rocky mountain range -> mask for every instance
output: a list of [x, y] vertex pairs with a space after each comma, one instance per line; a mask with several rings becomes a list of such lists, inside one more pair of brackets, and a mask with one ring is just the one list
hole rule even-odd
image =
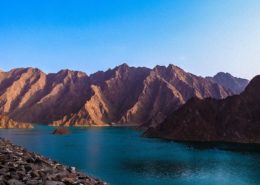
[[56, 125], [66, 125], [81, 126], [94, 125], [99, 126], [115, 124], [125, 124], [149, 126], [150, 125], [156, 125], [166, 118], [168, 114], [177, 109], [191, 98], [196, 97], [200, 99], [210, 97], [221, 99], [233, 94], [232, 91], [211, 80], [188, 73], [178, 67], [173, 65], [166, 66], [157, 66], [152, 69], [141, 67], [130, 67], [126, 64], [124, 64], [106, 71], [100, 71], [90, 75], [77, 71], [63, 70], [56, 73], [46, 74], [40, 70], [35, 68], [19, 68], [6, 72], [0, 72], [0, 114], [8, 115], [12, 119], [19, 122], [42, 123]]
[[146, 131], [144, 135], [148, 137], [156, 137], [181, 141], [218, 141], [246, 143], [260, 143], [260, 99], [259, 95], [260, 93], [260, 76], [256, 76], [249, 84], [246, 88], [245, 91], [238, 95], [231, 96], [223, 100], [218, 100], [211, 98], [207, 98], [203, 100], [196, 98], [192, 98], [184, 105], [173, 113], [164, 121], [155, 128], [151, 128]]
[[9, 118], [9, 117], [4, 115], [0, 115], [0, 128], [33, 128], [33, 125], [32, 124], [28, 123], [17, 122]]
[[221, 85], [232, 92], [234, 94], [240, 94], [245, 89], [249, 82], [249, 80], [241, 78], [239, 78], [235, 77], [228, 73], [220, 72], [215, 75], [216, 76], [210, 77], [206, 77], [206, 79], [211, 80], [211, 81]]

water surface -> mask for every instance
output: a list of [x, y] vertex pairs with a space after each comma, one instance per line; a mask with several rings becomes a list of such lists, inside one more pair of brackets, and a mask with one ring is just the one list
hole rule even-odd
[[74, 166], [90, 175], [97, 177], [114, 185], [218, 185], [260, 185], [260, 154], [256, 153], [240, 152], [236, 152], [225, 150], [220, 150], [215, 148], [199, 149], [183, 144], [155, 139], [140, 138], [141, 132], [126, 128], [71, 128], [71, 135], [58, 136], [50, 134], [54, 128], [46, 126], [38, 126], [32, 130], [14, 129], [0, 129], [0, 137], [6, 138], [19, 145], [26, 147], [28, 150], [36, 152], [68, 165]]

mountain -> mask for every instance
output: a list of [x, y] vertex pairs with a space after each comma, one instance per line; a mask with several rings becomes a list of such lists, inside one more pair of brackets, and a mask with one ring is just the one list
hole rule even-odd
[[84, 106], [78, 113], [68, 116], [66, 115], [63, 119], [53, 122], [53, 125], [75, 125], [79, 126], [88, 123], [94, 125], [101, 125], [114, 123], [121, 124], [127, 124], [147, 126], [151, 125], [155, 125], [163, 120], [171, 111], [176, 109], [190, 98], [195, 96], [201, 98], [210, 97], [223, 98], [231, 94], [222, 87], [203, 78], [187, 73], [181, 69], [173, 65], [166, 66], [157, 66], [153, 69], [129, 67], [128, 65], [124, 64], [113, 69], [103, 72], [98, 72], [90, 76], [92, 94], [91, 98], [87, 100]]
[[9, 118], [8, 116], [4, 115], [0, 115], [0, 128], [33, 128], [33, 125], [28, 123], [17, 122]]
[[36, 123], [46, 123], [58, 119], [65, 114], [76, 112], [84, 105], [84, 101], [87, 99], [88, 83], [88, 77], [85, 73], [67, 70], [63, 70], [55, 74], [49, 74], [47, 75], [38, 69], [28, 68], [20, 68], [18, 69], [14, 69], [8, 72], [3, 73], [0, 77], [0, 113], [9, 115], [13, 119], [17, 121]]
[[155, 137], [180, 141], [221, 141], [228, 142], [251, 143], [260, 143], [260, 103], [260, 99], [259, 95], [260, 91], [260, 76], [256, 76], [249, 84], [244, 91], [239, 95], [234, 95], [222, 100], [217, 100], [212, 98], [208, 98], [203, 100], [197, 98], [193, 98], [180, 108], [174, 112], [164, 121], [155, 128], [150, 128], [143, 134], [148, 137]]
[[164, 66], [157, 66], [152, 69], [141, 67], [129, 67], [126, 63], [112, 69], [97, 72], [89, 76], [83, 72], [66, 70], [62, 70], [57, 73], [46, 74], [39, 69], [31, 68], [22, 68], [14, 69], [8, 72], [0, 72], [0, 114], [5, 114], [14, 120], [19, 122], [42, 123], [56, 125], [72, 125], [76, 126], [93, 125], [125, 124], [149, 126], [150, 125], [156, 125], [168, 116], [167, 115], [193, 97], [203, 98], [212, 97], [219, 99], [225, 98], [233, 93], [227, 90], [220, 85], [204, 78], [188, 73], [174, 65]]
[[232, 94], [219, 85], [212, 83], [205, 79], [186, 72], [180, 68], [173, 65], [169, 65], [168, 67], [162, 66], [157, 66], [150, 71], [149, 75], [145, 78], [144, 83], [144, 87], [141, 93], [138, 98], [138, 100], [131, 109], [128, 110], [126, 114], [121, 120], [121, 122], [132, 123], [136, 123], [144, 125], [157, 124], [167, 117], [167, 115], [191, 98], [196, 97], [200, 98], [213, 97], [219, 99], [224, 98]]
[[240, 94], [245, 89], [249, 82], [249, 80], [235, 77], [228, 73], [220, 72], [213, 77], [206, 77], [206, 79], [211, 80], [213, 82], [217, 83], [221, 85], [227, 89], [229, 89], [234, 94]]
[[115, 68], [104, 72], [100, 71], [91, 75], [89, 79], [91, 84], [90, 87], [90, 94], [91, 94], [80, 110], [76, 114], [67, 115], [61, 120], [55, 121], [52, 125], [74, 125], [79, 126], [88, 124], [93, 125], [106, 125], [112, 122], [118, 122], [125, 114], [138, 100], [139, 95], [142, 91], [143, 87], [143, 82], [149, 73], [150, 69], [146, 68], [141, 68], [129, 67], [126, 63]]

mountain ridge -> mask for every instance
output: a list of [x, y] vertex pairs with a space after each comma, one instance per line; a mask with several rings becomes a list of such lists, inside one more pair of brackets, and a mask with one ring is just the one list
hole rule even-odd
[[239, 94], [243, 91], [244, 91], [249, 82], [249, 80], [232, 76], [230, 73], [218, 72], [220, 73], [218, 73], [212, 77], [206, 77], [206, 79], [210, 80], [215, 83], [217, 83], [221, 85], [227, 89], [231, 90], [233, 94]]
[[121, 124], [156, 125], [164, 119], [168, 114], [193, 97], [203, 98], [210, 97], [221, 99], [234, 94], [218, 84], [204, 78], [186, 72], [182, 69], [174, 65], [162, 66], [156, 66], [152, 69], [144, 67], [131, 67], [126, 64], [122, 64], [114, 68], [103, 71], [99, 71], [90, 75], [80, 71], [74, 71], [66, 69], [55, 73], [45, 73], [39, 69], [35, 68], [19, 68], [0, 73], [0, 114], [6, 114], [16, 121], [35, 123], [43, 123], [55, 125], [78, 126], [95, 125], [100, 126], [115, 123]]
[[260, 144], [260, 123], [259, 125], [260, 117], [259, 115], [260, 109], [259, 105], [260, 101], [259, 95], [260, 91], [260, 76], [257, 76], [252, 79], [247, 87], [241, 94], [228, 97], [226, 99], [218, 100], [211, 98], [202, 99], [194, 98], [190, 99], [187, 103], [174, 112], [171, 113], [168, 118], [164, 120], [161, 124], [154, 128], [149, 128], [144, 134], [144, 136], [151, 137], [155, 137], [180, 141], [221, 142], [255, 143]]

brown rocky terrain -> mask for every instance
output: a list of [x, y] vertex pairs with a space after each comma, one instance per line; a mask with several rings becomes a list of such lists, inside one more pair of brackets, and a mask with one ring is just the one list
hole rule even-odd
[[112, 122], [118, 122], [126, 113], [138, 100], [138, 95], [142, 92], [143, 86], [143, 82], [150, 70], [147, 68], [140, 68], [130, 67], [124, 64], [113, 69], [105, 72], [100, 71], [90, 76], [91, 90], [91, 96], [77, 113], [69, 116], [65, 116], [62, 120], [55, 122], [54, 121], [54, 125], [60, 124], [69, 125], [76, 125], [76, 126], [89, 124], [90, 125], [106, 125]]
[[221, 85], [227, 89], [229, 89], [234, 94], [239, 94], [244, 91], [249, 82], [249, 80], [235, 77], [228, 73], [219, 72], [213, 77], [206, 77], [206, 79], [211, 80], [213, 82], [217, 83]]
[[228, 142], [251, 143], [255, 143], [260, 144], [260, 96], [259, 98], [260, 90], [260, 76], [256, 76], [249, 84], [245, 90], [241, 95], [235, 95], [222, 100], [217, 100], [212, 98], [208, 98], [203, 100], [196, 98], [191, 99], [184, 105], [173, 113], [165, 120], [155, 128], [150, 128], [143, 134], [148, 137], [155, 137], [180, 141], [221, 141]]
[[27, 128], [25, 129], [29, 128], [33, 128], [33, 125], [29, 123], [17, 122], [9, 118], [8, 116], [4, 115], [0, 115], [0, 128]]
[[121, 121], [131, 123], [136, 123], [144, 125], [148, 125], [152, 124], [155, 125], [160, 122], [167, 117], [167, 115], [178, 108], [179, 106], [184, 104], [188, 100], [193, 97], [204, 98], [209, 97], [213, 97], [219, 99], [224, 98], [232, 94], [221, 86], [213, 83], [203, 78], [186, 72], [180, 68], [173, 65], [169, 65], [168, 67], [162, 66], [156, 66], [149, 74], [146, 78], [144, 82], [144, 87], [137, 101], [132, 108], [128, 110], [126, 115], [122, 119]]
[[87, 176], [80, 172], [76, 171], [75, 167], [70, 167], [59, 164], [57, 161], [53, 161], [49, 159], [34, 153], [30, 152], [19, 146], [17, 146], [5, 140], [0, 138], [0, 184], [15, 185], [37, 185], [35, 184], [44, 185], [63, 185], [67, 184], [84, 185], [109, 185], [106, 183], [91, 177]]
[[147, 126], [151, 124], [155, 125], [163, 120], [170, 113], [188, 100], [193, 97], [203, 98], [210, 97], [221, 99], [233, 94], [221, 86], [207, 79], [188, 73], [174, 65], [164, 66], [157, 66], [153, 69], [141, 67], [130, 67], [125, 63], [113, 69], [110, 69], [104, 72], [100, 71], [89, 76], [82, 72], [66, 70], [51, 74], [45, 74], [41, 70], [32, 68], [24, 68], [14, 69], [8, 72], [0, 72], [0, 114], [6, 114], [15, 121], [35, 123], [43, 123], [55, 125], [76, 126], [83, 126], [91, 125], [101, 126], [113, 124], [124, 124], [143, 125]]
[[64, 115], [79, 111], [78, 110], [83, 106], [88, 94], [88, 77], [85, 73], [66, 70], [61, 71], [56, 74], [49, 74], [47, 75], [38, 69], [28, 68], [19, 68], [21, 69], [16, 69], [3, 73], [0, 78], [0, 114], [8, 114], [13, 119], [17, 121], [36, 123], [47, 123], [60, 118]]

